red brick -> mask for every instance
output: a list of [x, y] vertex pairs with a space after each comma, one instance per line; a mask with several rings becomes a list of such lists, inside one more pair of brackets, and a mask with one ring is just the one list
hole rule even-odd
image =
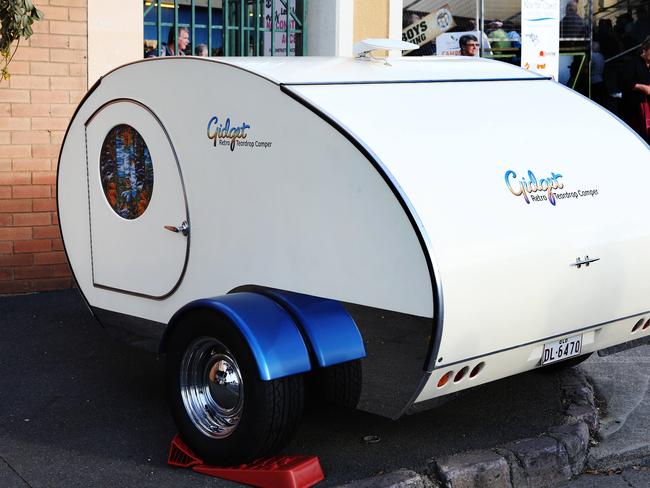
[[29, 103], [30, 99], [29, 91], [25, 90], [0, 89], [0, 102]]
[[0, 103], [0, 116], [3, 117], [11, 116], [11, 104], [9, 103]]
[[0, 130], [30, 130], [30, 118], [20, 117], [0, 117]]
[[10, 65], [9, 68], [11, 75], [30, 75], [30, 67], [28, 61], [17, 61], [13, 60]]
[[37, 47], [25, 47], [21, 46], [17, 51], [14, 60], [35, 61], [49, 61], [49, 51], [47, 48]]
[[38, 22], [36, 22], [32, 25], [32, 29], [34, 33], [49, 33], [50, 31], [50, 24], [49, 20], [42, 20]]
[[53, 239], [52, 242], [52, 251], [57, 251], [64, 250], [62, 239]]
[[31, 174], [28, 172], [13, 172], [11, 173], [0, 173], [0, 185], [29, 185], [31, 182]]
[[69, 119], [72, 116], [78, 106], [74, 104], [67, 104], [65, 105], [51, 105], [51, 115], [55, 117], [65, 117]]
[[18, 267], [25, 266], [32, 266], [34, 262], [33, 255], [31, 254], [9, 254], [7, 255], [0, 255], [0, 266]]
[[87, 31], [86, 22], [55, 21], [50, 21], [50, 30], [52, 34], [59, 34], [72, 35], [87, 36]]
[[67, 263], [66, 257], [64, 251], [58, 251], [54, 252], [50, 252], [40, 253], [34, 254], [34, 264], [37, 265], [58, 264]]
[[20, 75], [13, 75], [10, 79], [10, 88], [25, 89], [40, 89], [47, 90], [50, 86], [50, 82], [48, 76]]
[[10, 186], [0, 186], [0, 199], [6, 199], [11, 198], [12, 194]]
[[87, 4], [87, 0], [50, 0], [50, 5], [64, 6], [77, 7], [85, 7]]
[[27, 145], [5, 145], [0, 147], [0, 158], [27, 158], [31, 157], [31, 146]]
[[[58, 35], [54, 34], [35, 34], [31, 36], [30, 41], [30, 45], [35, 47], [52, 48], [69, 48], [69, 39], [67, 35]], [[52, 31], [52, 23], [50, 27]]]
[[0, 257], [1, 255], [12, 254], [13, 252], [13, 242], [9, 242], [3, 241], [5, 242], [0, 242]]
[[81, 90], [86, 89], [87, 83], [84, 77], [56, 77], [51, 79], [51, 85], [52, 89], [57, 90]]
[[33, 103], [68, 103], [69, 97], [69, 93], [66, 91], [33, 91], [32, 94], [31, 99]]
[[13, 194], [12, 192], [14, 198], [40, 198], [51, 197], [51, 186], [47, 185], [33, 185], [29, 186], [14, 186], [13, 189]]
[[[17, 104], [15, 103], [11, 105], [11, 114], [15, 117], [22, 117], [45, 116], [50, 116], [50, 104], [41, 104], [37, 103], [27, 104]], [[35, 92], [38, 93], [44, 93], [42, 92]]]
[[70, 76], [85, 76], [86, 74], [87, 69], [87, 65], [84, 63], [75, 63], [69, 65], [70, 72]]
[[68, 76], [69, 73], [69, 69], [67, 64], [58, 63], [42, 62], [31, 62], [31, 75]]
[[47, 6], [43, 5], [42, 7], [39, 2], [38, 8], [44, 13], [44, 19], [55, 20], [68, 20], [68, 8], [63, 7]]
[[85, 90], [70, 90], [69, 93], [69, 99], [70, 103], [76, 104], [80, 103], [84, 96], [85, 96], [86, 92]]
[[12, 269], [8, 268], [0, 268], [0, 281], [12, 281], [14, 277], [14, 274]]
[[32, 286], [31, 282], [27, 281], [9, 281], [0, 283], [0, 295], [12, 294], [25, 293], [32, 291]]
[[41, 212], [37, 213], [17, 213], [12, 216], [14, 221], [13, 225], [17, 227], [28, 226], [47, 226], [51, 225], [51, 216], [49, 212]]
[[0, 228], [0, 240], [7, 240], [14, 241], [18, 239], [31, 239], [32, 235], [32, 231], [31, 228], [27, 228], [19, 227], [21, 228], [12, 227], [7, 228]]
[[0, 214], [0, 226], [5, 227], [11, 226], [13, 223], [13, 218], [11, 214], [1, 213]]
[[87, 13], [86, 8], [70, 8], [69, 10], [69, 14], [70, 20], [77, 21], [81, 21], [85, 22], [87, 19]]
[[31, 119], [32, 129], [37, 130], [66, 130], [68, 125], [68, 120], [61, 118], [47, 118], [35, 117]]
[[51, 239], [61, 239], [61, 234], [58, 225], [51, 225], [53, 226], [35, 227], [33, 230], [33, 238], [36, 239], [48, 238]]
[[14, 144], [45, 144], [50, 142], [50, 134], [47, 130], [41, 131], [34, 130], [30, 131], [12, 132], [11, 135], [11, 142]]
[[42, 266], [31, 266], [27, 267], [15, 268], [14, 272], [16, 280], [23, 279], [45, 278], [57, 276], [52, 271], [53, 266], [47, 265]]
[[0, 212], [14, 213], [19, 212], [32, 212], [32, 200], [30, 199], [16, 200], [18, 199], [5, 199], [0, 201]]
[[74, 63], [76, 56], [75, 51], [71, 49], [54, 49], [54, 48], [50, 50], [50, 61], [54, 62], [63, 63]]
[[13, 170], [12, 169], [11, 160], [5, 159], [1, 159], [0, 162], [0, 171], [4, 172]]
[[1, 131], [0, 134], [0, 144], [5, 145], [7, 145], [11, 143], [10, 133], [5, 131]]
[[87, 37], [80, 37], [72, 36], [69, 40], [69, 46], [71, 49], [82, 50], [86, 50], [88, 45], [87, 41]]
[[36, 158], [58, 158], [60, 150], [60, 145], [33, 145], [32, 150], [33, 156]]
[[[50, 171], [51, 169], [51, 160], [48, 158], [32, 158], [30, 159], [21, 159], [13, 160], [13, 167], [14, 171], [39, 171], [37, 172]], [[45, 184], [34, 181], [33, 174], [32, 175], [32, 184]]]
[[33, 199], [33, 212], [47, 212], [56, 211], [57, 207], [55, 198], [51, 198], [47, 199]]
[[43, 239], [41, 240], [14, 240], [14, 253], [30, 253], [47, 252], [51, 251], [52, 247], [52, 241], [48, 239]]
[[8, 146], [0, 146], [0, 158], [6, 159], [7, 158], [30, 158], [30, 150], [31, 146], [23, 145], [13, 145]]
[[65, 136], [65, 130], [56, 131], [58, 130], [52, 130], [51, 133], [51, 141], [49, 141], [53, 144], [62, 144], [64, 136]]
[[47, 291], [67, 289], [71, 288], [73, 285], [71, 278], [57, 278], [55, 279], [37, 279], [33, 280], [33, 286], [35, 290], [42, 291]]
[[56, 182], [56, 171], [44, 171], [42, 172], [32, 173], [32, 183], [36, 185], [54, 185]]

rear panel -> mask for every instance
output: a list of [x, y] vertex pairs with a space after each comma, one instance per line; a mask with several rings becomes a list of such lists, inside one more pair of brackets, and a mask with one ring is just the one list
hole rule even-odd
[[[297, 86], [290, 88], [340, 123], [371, 149], [395, 179], [422, 223], [439, 273], [436, 277], [442, 287], [444, 319], [441, 346], [434, 365], [441, 366], [650, 310], [650, 252], [650, 219], [643, 184], [650, 176], [650, 151], [630, 129], [595, 104], [553, 82], [544, 80], [512, 81]], [[588, 266], [571, 266], [587, 256], [601, 259]]]

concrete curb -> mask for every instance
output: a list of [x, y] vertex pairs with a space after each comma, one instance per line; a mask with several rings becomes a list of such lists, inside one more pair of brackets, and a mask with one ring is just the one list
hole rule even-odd
[[585, 466], [590, 442], [590, 435], [597, 431], [598, 415], [594, 400], [594, 392], [585, 375], [579, 369], [571, 369], [560, 373], [559, 378], [564, 414], [564, 423], [549, 429], [548, 433], [539, 437], [523, 439], [490, 449], [471, 451], [442, 457], [431, 461], [427, 470], [419, 474], [413, 471], [402, 469], [383, 475], [352, 482], [342, 486], [346, 488], [423, 488], [434, 487], [457, 488], [531, 488], [555, 486], [581, 473]]

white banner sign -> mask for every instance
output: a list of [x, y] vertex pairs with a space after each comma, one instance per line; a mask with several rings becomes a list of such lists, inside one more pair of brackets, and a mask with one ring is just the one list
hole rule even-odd
[[[442, 33], [454, 27], [455, 23], [448, 5], [445, 5], [438, 10], [432, 12], [411, 25], [403, 29], [402, 38], [403, 41], [417, 44], [421, 46], [432, 40]], [[406, 53], [411, 51], [403, 51]]]
[[560, 0], [522, 0], [521, 25], [522, 50], [521, 59], [521, 67], [546, 76], [550, 76], [557, 80], [559, 71], [559, 50]]
[[[265, 29], [271, 29], [274, 23], [276, 31], [274, 41], [274, 56], [286, 56], [287, 40], [289, 43], [289, 56], [295, 56], [296, 38], [296, 33], [290, 33], [288, 40], [286, 31], [287, 25], [287, 9], [283, 4], [287, 4], [294, 15], [296, 11], [296, 0], [275, 0], [274, 11], [272, 11], [272, 0], [264, 0], [264, 25]], [[271, 46], [272, 32], [264, 32], [264, 56], [271, 56]], [[290, 30], [296, 29], [296, 23], [293, 17], [289, 14]]]

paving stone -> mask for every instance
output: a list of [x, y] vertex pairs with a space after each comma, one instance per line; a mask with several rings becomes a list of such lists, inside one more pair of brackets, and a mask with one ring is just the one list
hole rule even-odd
[[413, 471], [405, 469], [400, 469], [390, 473], [360, 480], [355, 481], [339, 486], [339, 488], [433, 488], [435, 485], [428, 477], [420, 475]]
[[529, 487], [526, 473], [518, 458], [509, 450], [501, 448], [496, 448], [494, 451], [506, 459], [508, 463], [510, 472], [510, 478], [512, 486], [516, 488], [524, 488]]
[[567, 453], [571, 469], [573, 475], [578, 475], [584, 469], [590, 439], [589, 430], [587, 424], [582, 422], [572, 425], [565, 425], [554, 427], [550, 429], [549, 435], [559, 441], [565, 449]]
[[514, 453], [524, 469], [529, 486], [535, 487], [554, 486], [559, 482], [570, 479], [572, 474], [567, 453], [561, 443], [551, 437], [543, 436], [544, 437], [525, 439], [512, 442], [503, 447]]
[[511, 488], [510, 471], [507, 460], [503, 456], [487, 450], [483, 450], [443, 457], [435, 461], [438, 474], [440, 479], [446, 487], [453, 488]]

